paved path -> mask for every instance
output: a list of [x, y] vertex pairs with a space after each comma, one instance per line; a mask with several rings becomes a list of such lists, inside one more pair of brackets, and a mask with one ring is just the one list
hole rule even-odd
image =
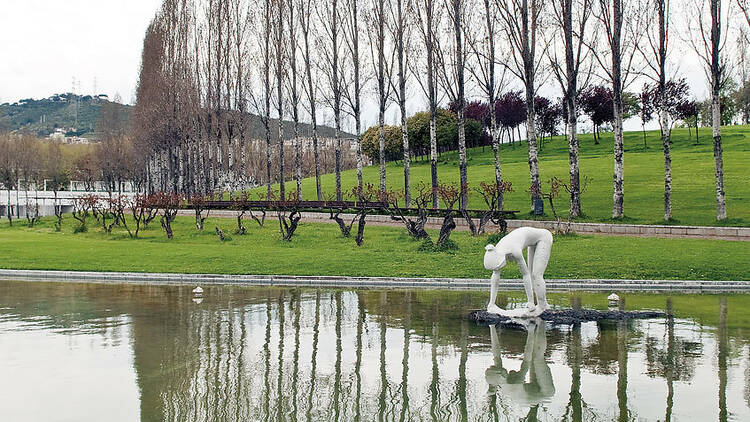
[[[570, 224], [572, 232], [583, 234], [601, 234], [623, 236], [660, 237], [733, 240], [742, 241], [750, 241], [750, 227], [722, 227], [700, 226], [652, 225], [589, 223], [574, 223]], [[553, 221], [546, 221], [513, 219], [507, 221], [509, 229], [527, 226], [556, 230], [558, 224]], [[404, 227], [399, 221], [394, 221], [387, 215], [367, 215], [367, 222], [374, 225]], [[328, 213], [310, 212], [302, 212], [303, 221], [312, 222], [334, 223]], [[236, 218], [236, 212], [225, 210], [212, 210], [210, 216]], [[428, 217], [427, 228], [439, 229], [442, 223], [442, 217]], [[458, 230], [468, 231], [468, 225], [464, 218], [455, 218]], [[179, 214], [194, 216], [194, 212], [190, 210], [181, 210]], [[353, 214], [340, 214], [347, 221], [351, 220]], [[275, 213], [267, 212], [267, 219], [275, 219]], [[487, 229], [495, 229], [496, 225], [490, 224]]]
[[[489, 289], [489, 279], [421, 278], [402, 278], [327, 276], [250, 275], [192, 274], [164, 273], [98, 272], [19, 270], [8, 270], [0, 269], [0, 280], [56, 281], [92, 283], [126, 283], [172, 285], [206, 285], [211, 284], [297, 287], [356, 288], [385, 289], [401, 288], [412, 289], [484, 290]], [[651, 280], [576, 279], [546, 279], [547, 288], [552, 291], [645, 291], [650, 292], [665, 291], [697, 293], [706, 292], [750, 292], [750, 281]], [[515, 279], [501, 280], [502, 290], [523, 290], [522, 280]]]

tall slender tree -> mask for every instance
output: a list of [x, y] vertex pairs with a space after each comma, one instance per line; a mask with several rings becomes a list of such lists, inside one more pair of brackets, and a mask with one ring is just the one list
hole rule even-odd
[[483, 0], [484, 13], [478, 15], [479, 21], [476, 26], [482, 30], [473, 31], [473, 36], [468, 36], [467, 40], [472, 52], [475, 62], [473, 66], [469, 66], [469, 70], [488, 102], [488, 109], [490, 124], [490, 134], [494, 158], [494, 171], [497, 190], [497, 207], [502, 210], [504, 206], [500, 150], [500, 130], [496, 112], [498, 94], [507, 86], [506, 73], [507, 68], [503, 67], [498, 78], [496, 43], [499, 34], [496, 17], [498, 12], [497, 3], [493, 0]]
[[302, 152], [301, 143], [299, 137], [299, 114], [298, 65], [297, 61], [299, 44], [296, 19], [297, 5], [295, 0], [286, 0], [288, 32], [288, 54], [289, 67], [288, 86], [290, 102], [290, 110], [293, 123], [293, 143], [295, 155], [295, 164], [296, 200], [302, 200]]
[[[579, 159], [579, 143], [577, 133], [578, 113], [578, 93], [587, 87], [592, 74], [592, 68], [586, 69], [581, 75], [581, 67], [587, 63], [593, 63], [589, 59], [589, 49], [586, 44], [586, 37], [591, 35], [590, 18], [592, 14], [594, 0], [553, 0], [552, 4], [554, 21], [556, 29], [553, 34], [553, 39], [558, 40], [549, 51], [553, 73], [563, 93], [563, 99], [567, 115], [566, 125], [567, 129], [569, 158], [570, 198], [569, 218], [576, 218], [582, 214], [581, 203]], [[564, 56], [564, 62], [558, 58], [558, 44], [561, 44]]]
[[371, 56], [374, 69], [378, 107], [378, 129], [379, 173], [379, 189], [382, 194], [386, 192], [385, 129], [385, 114], [391, 93], [390, 70], [393, 64], [393, 50], [389, 51], [389, 46], [386, 41], [388, 12], [386, 0], [371, 0], [372, 4], [368, 14], [368, 35], [370, 43]]
[[727, 4], [722, 11], [722, 0], [694, 0], [689, 7], [689, 22], [687, 28], [687, 38], [694, 50], [701, 59], [705, 69], [711, 91], [711, 121], [713, 140], [713, 151], [715, 162], [715, 181], [717, 220], [721, 221], [727, 218], [724, 181], [723, 152], [721, 133], [721, 92], [727, 80], [727, 64], [724, 55], [728, 29]]
[[[417, 65], [413, 60], [412, 64], [417, 82], [427, 98], [430, 121], [429, 126], [430, 152], [431, 185], [432, 189], [432, 207], [437, 209], [439, 198], [438, 192], [437, 145], [437, 126], [436, 122], [438, 103], [436, 64], [435, 50], [436, 46], [436, 35], [435, 28], [440, 27], [440, 9], [435, 7], [435, 0], [417, 0], [416, 15], [418, 22], [418, 26], [424, 46], [424, 66]], [[426, 81], [421, 77], [426, 73]]]
[[451, 35], [442, 41], [439, 37], [435, 37], [436, 45], [435, 52], [440, 84], [452, 103], [456, 104], [459, 161], [460, 193], [459, 209], [464, 211], [468, 205], [468, 190], [465, 118], [466, 102], [465, 65], [467, 57], [467, 51], [464, 45], [467, 19], [466, 0], [445, 0], [444, 9], [448, 18], [447, 22], [451, 28], [445, 32]]
[[336, 199], [340, 202], [343, 198], [341, 183], [341, 152], [342, 92], [341, 45], [343, 40], [341, 35], [342, 29], [340, 14], [340, 0], [327, 0], [319, 3], [317, 11], [325, 39], [320, 48], [322, 55], [323, 63], [320, 64], [327, 79], [328, 85], [328, 90], [325, 95], [333, 112], [335, 130], [334, 135], [335, 172], [336, 188]]
[[311, 47], [315, 38], [315, 27], [312, 25], [311, 18], [313, 11], [313, 5], [312, 0], [297, 0], [298, 8], [299, 27], [302, 34], [302, 53], [305, 71], [304, 75], [305, 79], [305, 89], [307, 96], [307, 104], [309, 111], [311, 126], [314, 162], [314, 169], [316, 184], [316, 197], [318, 201], [323, 201], [323, 196], [321, 181], [321, 174], [319, 153], [316, 103], [317, 105], [317, 82], [313, 76], [313, 62], [314, 58], [312, 54]]
[[532, 207], [537, 200], [541, 199], [540, 194], [541, 190], [538, 157], [535, 105], [534, 101], [539, 80], [538, 75], [543, 54], [537, 54], [537, 42], [539, 33], [543, 27], [540, 23], [543, 5], [543, 0], [497, 0], [499, 5], [499, 15], [502, 21], [504, 30], [512, 52], [511, 58], [508, 69], [520, 79], [525, 86], [526, 121]]
[[287, 49], [284, 30], [285, 24], [285, 0], [274, 0], [274, 14], [276, 19], [274, 23], [272, 43], [275, 51], [275, 61], [276, 103], [276, 108], [278, 123], [278, 129], [279, 179], [279, 196], [282, 201], [285, 200], [285, 168], [284, 139], [284, 130], [283, 126], [284, 118], [284, 102], [283, 89], [287, 64], [286, 55]]
[[647, 18], [644, 27], [647, 41], [637, 46], [644, 57], [644, 61], [649, 70], [646, 74], [657, 83], [656, 105], [658, 110], [664, 158], [664, 221], [672, 219], [671, 194], [672, 179], [671, 172], [671, 143], [670, 139], [671, 127], [666, 95], [668, 45], [669, 47], [670, 0], [649, 0], [649, 6], [642, 15]]
[[407, 124], [406, 93], [408, 63], [407, 62], [411, 38], [411, 24], [409, 17], [412, 13], [413, 0], [391, 0], [392, 4], [391, 11], [390, 28], [391, 36], [395, 45], [396, 59], [396, 78], [390, 78], [391, 82], [397, 85], [392, 89], [399, 107], [400, 115], [400, 121], [403, 155], [404, 181], [404, 206], [409, 207], [411, 202], [410, 187], [410, 153], [408, 129]]
[[599, 5], [597, 17], [601, 24], [608, 49], [594, 49], [597, 62], [612, 85], [614, 146], [613, 207], [612, 218], [622, 218], [624, 214], [624, 159], [623, 126], [624, 111], [623, 92], [626, 86], [632, 82], [634, 76], [638, 73], [634, 61], [641, 35], [641, 17], [634, 0], [599, 0]]
[[364, 162], [362, 150], [361, 105], [362, 75], [362, 62], [360, 46], [360, 32], [362, 29], [360, 11], [360, 4], [361, 0], [348, 0], [348, 12], [347, 17], [344, 21], [345, 35], [345, 40], [351, 62], [351, 72], [348, 76], [344, 73], [344, 88], [342, 92], [349, 113], [354, 120], [355, 125], [357, 170], [357, 181], [358, 191], [362, 193], [363, 185], [363, 166]]

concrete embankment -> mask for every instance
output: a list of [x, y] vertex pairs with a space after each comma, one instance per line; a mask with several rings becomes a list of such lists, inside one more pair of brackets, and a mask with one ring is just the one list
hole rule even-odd
[[[19, 270], [0, 269], [0, 280], [17, 280], [57, 282], [104, 283], [122, 284], [127, 283], [162, 285], [188, 285], [206, 284], [322, 288], [415, 289], [483, 290], [490, 288], [488, 279], [354, 277], [340, 276], [245, 275], [200, 274], [66, 271]], [[750, 292], [750, 281], [655, 280], [578, 279], [550, 279], [546, 281], [548, 290], [555, 291], [624, 291], [709, 293], [714, 292]], [[501, 280], [501, 289], [506, 290], [524, 289], [521, 280], [514, 279]]]
[[[572, 232], [580, 234], [598, 234], [623, 236], [707, 239], [750, 241], [750, 227], [725, 227], [670, 225], [648, 225], [593, 223], [583, 223], [571, 222], [569, 227]], [[513, 219], [507, 220], [508, 228], [512, 229], [525, 226], [550, 229], [554, 231], [558, 229], [558, 223], [554, 221], [530, 220]], [[402, 223], [395, 221], [388, 215], [367, 215], [367, 222], [374, 225], [404, 227]], [[313, 212], [302, 212], [303, 222], [330, 223], [334, 222], [327, 213]], [[237, 212], [225, 210], [213, 210], [210, 215], [216, 217], [235, 218]], [[439, 229], [442, 223], [442, 217], [428, 217], [427, 227], [433, 229]], [[455, 218], [456, 230], [468, 230], [468, 222], [462, 218]], [[195, 215], [192, 210], [181, 210], [179, 215]], [[342, 219], [349, 220], [355, 215], [349, 214], [341, 214]], [[267, 212], [267, 219], [275, 219], [275, 213]], [[488, 232], [497, 228], [491, 223], [488, 227]], [[562, 225], [569, 225], [563, 221]]]

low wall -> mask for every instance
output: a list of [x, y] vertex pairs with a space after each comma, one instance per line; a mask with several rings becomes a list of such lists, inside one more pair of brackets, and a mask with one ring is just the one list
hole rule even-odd
[[[252, 275], [192, 274], [166, 273], [98, 272], [68, 271], [13, 270], [0, 269], [0, 280], [55, 281], [91, 283], [130, 283], [164, 285], [196, 285], [203, 284], [269, 286], [322, 288], [414, 289], [489, 290], [489, 279], [421, 278], [396, 278], [327, 276]], [[550, 279], [545, 281], [549, 291], [624, 291], [708, 293], [729, 292], [750, 292], [750, 281], [651, 280], [581, 279]], [[500, 282], [501, 290], [523, 290], [521, 279], [505, 279]]]
[[[750, 241], [750, 227], [726, 227], [692, 226], [650, 225], [591, 223], [575, 223], [570, 223], [570, 227], [573, 232], [581, 234], [599, 234], [633, 236], [656, 237], [703, 238], [745, 241]], [[556, 230], [558, 222], [550, 221], [510, 219], [506, 221], [510, 229], [526, 226]], [[397, 226], [402, 226], [401, 222], [392, 220], [389, 215], [367, 215], [367, 221], [380, 225]], [[333, 222], [328, 213], [312, 212], [302, 212], [303, 221], [314, 222]], [[442, 221], [442, 217], [428, 217], [427, 228], [440, 228]], [[232, 217], [236, 215], [234, 211], [224, 210], [212, 210], [210, 215], [220, 217]], [[464, 218], [455, 218], [456, 225], [458, 230], [468, 230], [468, 224]], [[180, 215], [194, 215], [193, 210], [181, 210]], [[340, 214], [345, 220], [353, 218], [354, 214]], [[488, 231], [496, 230], [497, 226], [489, 222]], [[275, 213], [267, 212], [267, 218], [275, 218]]]

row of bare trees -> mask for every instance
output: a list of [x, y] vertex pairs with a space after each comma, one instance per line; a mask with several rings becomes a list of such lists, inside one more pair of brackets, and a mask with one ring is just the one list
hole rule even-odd
[[[407, 207], [412, 203], [407, 102], [412, 97], [411, 88], [418, 87], [427, 103], [430, 121], [431, 205], [439, 206], [436, 120], [439, 106], [449, 101], [457, 116], [460, 191], [458, 207], [465, 210], [468, 200], [466, 117], [467, 98], [480, 97], [494, 110], [501, 92], [517, 84], [524, 90], [531, 201], [541, 201], [535, 103], [539, 88], [554, 79], [563, 95], [569, 151], [570, 216], [581, 215], [578, 131], [579, 96], [594, 80], [610, 83], [614, 119], [613, 218], [624, 217], [624, 148], [623, 144], [624, 90], [638, 78], [651, 78], [659, 90], [658, 110], [664, 153], [664, 218], [671, 219], [671, 155], [665, 96], [666, 85], [676, 64], [670, 58], [676, 16], [668, 0], [357, 0], [265, 0], [259, 4], [246, 0], [166, 0], [146, 32], [134, 120], [135, 149], [144, 160], [140, 173], [149, 190], [207, 194], [221, 189], [240, 190], [263, 181], [270, 199], [274, 180], [278, 181], [280, 199], [288, 197], [285, 183], [290, 173], [296, 182], [295, 199], [302, 200], [303, 130], [311, 139], [317, 200], [323, 200], [318, 142], [323, 128], [318, 122], [328, 119], [332, 124], [336, 199], [344, 197], [341, 178], [344, 126], [353, 128], [358, 190], [363, 190], [361, 134], [363, 104], [372, 99], [377, 106], [380, 193], [387, 190], [385, 164], [386, 112], [395, 104], [401, 129], [404, 183], [403, 201]], [[678, 5], [688, 17], [679, 34], [703, 60], [712, 91], [716, 185], [717, 219], [726, 219], [720, 125], [719, 93], [728, 76], [726, 46], [729, 8], [747, 9], [746, 0], [689, 0]], [[496, 192], [501, 196], [503, 183], [500, 152], [501, 132], [493, 112], [489, 127], [494, 155]], [[244, 147], [252, 139], [265, 139], [265, 178], [247, 172], [248, 163], [261, 155]], [[287, 172], [286, 143], [293, 145], [294, 172]]]

